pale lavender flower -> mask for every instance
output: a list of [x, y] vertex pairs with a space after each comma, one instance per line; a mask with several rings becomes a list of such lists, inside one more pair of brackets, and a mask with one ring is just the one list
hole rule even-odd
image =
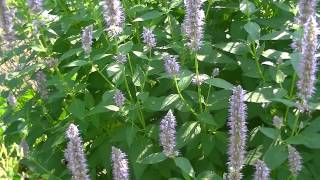
[[103, 5], [103, 14], [107, 27], [106, 29], [110, 37], [115, 37], [122, 33], [124, 25], [125, 18], [123, 10], [123, 8], [120, 1], [118, 0], [103, 0], [102, 7]]
[[28, 143], [24, 140], [23, 139], [20, 143], [20, 147], [22, 148], [23, 153], [23, 157], [27, 157], [30, 151], [30, 149]]
[[46, 60], [45, 60], [44, 64], [49, 68], [52, 68], [58, 64], [58, 59], [54, 58], [50, 58]]
[[31, 11], [35, 13], [38, 13], [42, 11], [43, 9], [43, 0], [28, 0], [28, 4]]
[[220, 73], [220, 72], [219, 68], [214, 68], [212, 72], [212, 77], [215, 77], [219, 75]]
[[156, 45], [156, 41], [155, 36], [152, 29], [147, 28], [143, 27], [143, 34], [142, 32], [143, 41], [149, 49], [154, 48]]
[[273, 120], [273, 124], [276, 128], [280, 129], [283, 125], [283, 119], [277, 116], [274, 116], [272, 122]]
[[308, 18], [315, 15], [317, 0], [299, 0], [298, 5], [298, 15], [296, 19], [296, 21], [298, 24], [298, 25], [302, 27], [308, 20]]
[[270, 170], [267, 166], [264, 161], [260, 160], [257, 160], [255, 166], [256, 172], [255, 170], [254, 180], [269, 180], [270, 172]]
[[83, 148], [82, 141], [81, 136], [80, 138], [78, 127], [74, 124], [70, 124], [67, 130], [66, 135], [66, 136], [69, 141], [67, 144], [67, 147], [64, 154], [65, 158], [67, 161], [67, 166], [70, 171], [71, 171], [73, 180], [89, 180], [87, 164], [86, 159]]
[[113, 175], [113, 180], [129, 180], [129, 172], [128, 161], [126, 157], [126, 154], [124, 153], [119, 149], [115, 147], [112, 147], [112, 159], [113, 167], [112, 171]]
[[202, 84], [205, 80], [209, 79], [209, 76], [205, 74], [201, 74], [197, 75], [195, 74], [192, 79], [192, 83], [196, 85], [202, 85]]
[[91, 48], [93, 41], [92, 42], [93, 36], [93, 27], [92, 25], [88, 25], [90, 26], [86, 26], [83, 30], [82, 35], [82, 47], [86, 55], [89, 55], [91, 51]]
[[246, 150], [245, 149], [247, 136], [246, 115], [246, 105], [244, 102], [244, 96], [245, 92], [240, 85], [233, 88], [233, 94], [230, 99], [229, 116], [228, 125], [229, 127], [230, 141], [228, 153], [229, 157], [227, 158], [229, 159], [228, 166], [229, 172], [228, 176], [230, 180], [238, 180], [242, 178], [241, 171], [244, 165], [244, 158]]
[[186, 36], [188, 41], [187, 45], [192, 51], [196, 51], [199, 50], [202, 44], [203, 33], [203, 29], [205, 16], [204, 12], [201, 8], [202, 4], [203, 4], [204, 0], [184, 0], [185, 8], [186, 8], [186, 12], [183, 24], [182, 25], [182, 30], [185, 35]]
[[1, 20], [1, 28], [2, 28], [4, 32], [4, 36], [3, 37], [4, 41], [5, 41], [10, 44], [11, 42], [15, 40], [14, 29], [13, 30], [14, 25], [13, 21], [14, 13], [13, 9], [8, 9], [6, 2], [6, 0], [1, 0], [0, 5], [1, 17], [0, 22]]
[[293, 147], [289, 145], [288, 148], [288, 154], [289, 152], [288, 156], [289, 168], [292, 173], [294, 176], [298, 176], [299, 173], [302, 169], [302, 157], [301, 157], [299, 152]]
[[113, 59], [117, 62], [121, 64], [125, 64], [127, 62], [127, 58], [126, 55], [122, 54], [119, 54], [113, 57]]
[[17, 106], [17, 100], [13, 93], [11, 92], [9, 92], [9, 94], [7, 98], [7, 101], [10, 106], [15, 107]]
[[47, 80], [46, 76], [43, 71], [42, 72], [41, 70], [36, 73], [36, 89], [40, 95], [41, 98], [46, 99], [48, 98], [48, 93], [47, 86], [46, 84]]
[[301, 59], [299, 65], [298, 73], [299, 79], [297, 83], [297, 86], [299, 91], [299, 95], [302, 99], [302, 100], [306, 101], [312, 97], [315, 92], [316, 70], [317, 72], [317, 60], [316, 56], [317, 50], [317, 42], [318, 44], [317, 37], [318, 34], [317, 29], [317, 23], [315, 17], [311, 16], [306, 23], [304, 27], [304, 37], [302, 41], [302, 54]]
[[173, 114], [172, 110], [169, 110], [165, 117], [161, 120], [160, 125], [160, 143], [163, 148], [163, 152], [166, 156], [171, 157], [173, 157], [178, 155], [178, 151], [176, 149], [176, 119], [174, 115]]
[[115, 93], [113, 98], [114, 100], [115, 105], [120, 108], [123, 107], [125, 100], [125, 98], [123, 94], [120, 90], [117, 90]]
[[[298, 5], [298, 13], [296, 19], [295, 17], [295, 21], [298, 25], [300, 29], [299, 29], [298, 33], [303, 33], [304, 29], [304, 26], [307, 22], [310, 17], [315, 17], [316, 8], [317, 0], [299, 0]], [[301, 41], [302, 37], [298, 37], [293, 39], [292, 47], [296, 52], [300, 52], [301, 54], [302, 48], [302, 43]]]
[[170, 75], [177, 75], [179, 73], [180, 69], [180, 67], [176, 59], [176, 57], [168, 54], [165, 54], [163, 57], [163, 58], [165, 62], [164, 67], [165, 67], [165, 71]]

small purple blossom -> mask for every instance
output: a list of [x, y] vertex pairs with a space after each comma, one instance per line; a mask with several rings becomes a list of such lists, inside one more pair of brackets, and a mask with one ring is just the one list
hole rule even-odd
[[146, 45], [148, 48], [149, 49], [154, 48], [156, 45], [156, 41], [155, 36], [152, 29], [151, 29], [144, 27], [143, 28], [143, 34], [142, 32], [143, 41]]
[[113, 166], [112, 170], [113, 176], [113, 180], [129, 180], [129, 172], [128, 161], [126, 157], [126, 154], [124, 153], [119, 149], [115, 147], [112, 147], [112, 160]]
[[202, 85], [202, 84], [205, 80], [209, 79], [209, 76], [205, 74], [201, 74], [197, 75], [195, 74], [192, 79], [192, 83], [196, 85]]
[[38, 13], [42, 11], [43, 9], [43, 0], [28, 0], [28, 4], [31, 11], [35, 13]]
[[48, 93], [47, 86], [46, 84], [47, 80], [46, 76], [43, 71], [42, 72], [41, 70], [36, 73], [36, 89], [40, 95], [40, 97], [44, 99], [48, 99]]
[[163, 148], [163, 152], [166, 156], [171, 157], [173, 157], [178, 155], [178, 151], [176, 149], [176, 119], [174, 115], [173, 114], [172, 110], [169, 110], [165, 117], [161, 120], [160, 125], [160, 143]]
[[269, 180], [270, 173], [270, 169], [267, 166], [264, 161], [260, 160], [257, 160], [255, 166], [256, 171], [255, 172], [254, 176], [254, 180]]
[[242, 178], [241, 170], [242, 170], [244, 163], [245, 154], [246, 150], [245, 150], [247, 135], [246, 136], [247, 131], [246, 120], [246, 105], [244, 102], [244, 96], [245, 92], [240, 85], [233, 88], [233, 94], [230, 99], [229, 116], [228, 125], [229, 127], [230, 141], [228, 153], [229, 157], [227, 158], [229, 159], [228, 166], [229, 172], [228, 176], [230, 180], [238, 180]]
[[317, 29], [317, 24], [316, 20], [312, 15], [307, 21], [304, 27], [304, 36], [302, 40], [302, 48], [301, 59], [298, 68], [298, 73], [299, 79], [297, 83], [297, 85], [299, 92], [299, 96], [300, 96], [302, 100], [306, 101], [312, 97], [315, 92], [316, 70], [317, 72], [317, 60], [316, 56], [317, 50], [317, 42], [318, 44], [317, 37], [318, 34]]
[[176, 57], [168, 54], [165, 54], [163, 57], [165, 62], [164, 67], [165, 67], [165, 71], [170, 75], [177, 75], [179, 73], [180, 69], [180, 67], [176, 59]]
[[182, 30], [185, 35], [186, 36], [188, 41], [187, 45], [192, 51], [196, 51], [199, 50], [202, 44], [203, 32], [203, 28], [205, 16], [204, 12], [201, 8], [201, 7], [204, 2], [204, 0], [184, 0], [184, 4], [186, 9], [186, 12], [183, 24], [182, 25]]
[[126, 55], [122, 54], [119, 54], [113, 57], [113, 59], [117, 62], [121, 64], [125, 64], [127, 62], [127, 58]]
[[212, 76], [213, 78], [219, 75], [220, 73], [220, 72], [219, 68], [214, 68], [212, 72]]
[[125, 100], [125, 98], [123, 94], [120, 90], [117, 90], [115, 93], [113, 98], [114, 100], [115, 105], [120, 108], [123, 107]]
[[288, 154], [289, 152], [288, 156], [289, 168], [292, 173], [294, 176], [298, 176], [299, 173], [302, 169], [302, 157], [301, 157], [299, 152], [293, 147], [292, 146], [288, 146]]
[[15, 107], [17, 106], [17, 100], [13, 93], [11, 92], [9, 92], [9, 94], [7, 98], [7, 101], [10, 106]]
[[91, 48], [93, 41], [92, 42], [93, 36], [93, 27], [94, 26], [90, 25], [88, 26], [83, 29], [82, 36], [82, 47], [86, 55], [89, 55], [91, 51]]
[[122, 6], [120, 1], [118, 0], [103, 0], [102, 7], [103, 5], [103, 14], [107, 27], [106, 29], [110, 37], [115, 37], [122, 33], [124, 24], [125, 18]]
[[277, 116], [274, 116], [272, 120], [274, 126], [279, 129], [283, 126], [283, 119]]
[[70, 171], [71, 171], [73, 180], [89, 180], [87, 164], [82, 144], [82, 140], [79, 134], [79, 131], [76, 125], [72, 124], [70, 124], [66, 132], [66, 138], [70, 141], [67, 143], [67, 147], [64, 154], [65, 158], [67, 161], [67, 166]]

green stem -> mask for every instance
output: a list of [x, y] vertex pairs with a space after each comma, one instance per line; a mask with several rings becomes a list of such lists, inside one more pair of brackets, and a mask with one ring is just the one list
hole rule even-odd
[[[293, 98], [293, 94], [296, 80], [297, 74], [294, 72], [292, 79], [290, 90], [289, 95], [289, 97], [287, 98], [291, 99]], [[291, 108], [287, 107], [286, 106], [286, 110], [284, 119], [284, 123], [288, 122], [287, 121], [289, 110]]]
[[176, 89], [180, 98], [186, 105], [191, 112], [195, 115], [197, 115], [197, 114], [193, 108], [189, 105], [182, 95], [180, 90], [178, 84], [176, 76], [175, 75], [174, 80]]
[[[198, 96], [198, 100], [200, 112], [203, 112], [202, 103], [201, 91], [201, 87], [199, 83], [197, 84]], [[199, 68], [198, 61], [195, 55], [194, 58], [196, 73], [196, 78], [199, 78]]]
[[211, 90], [212, 86], [210, 84], [209, 87], [206, 100], [205, 103], [205, 110], [208, 110], [208, 105], [210, 94], [211, 94]]
[[299, 123], [299, 115], [300, 117], [299, 110], [298, 112], [295, 119], [294, 124], [290, 138], [291, 137], [296, 133], [296, 132], [298, 128], [299, 124], [298, 121]]
[[256, 66], [258, 70], [259, 74], [263, 81], [264, 84], [265, 82], [266, 81], [262, 71], [262, 69], [259, 62], [259, 58], [257, 56], [256, 48], [255, 43], [253, 43], [251, 51], [251, 53], [256, 63]]

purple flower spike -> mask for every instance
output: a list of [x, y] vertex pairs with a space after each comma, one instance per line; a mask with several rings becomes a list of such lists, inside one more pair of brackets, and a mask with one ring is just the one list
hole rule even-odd
[[36, 89], [40, 95], [40, 97], [44, 99], [48, 99], [48, 92], [46, 84], [47, 80], [45, 73], [44, 74], [41, 70], [36, 73]]
[[143, 34], [142, 32], [143, 41], [149, 49], [154, 48], [156, 45], [156, 41], [155, 36], [152, 29], [147, 28], [143, 27]]
[[316, 20], [312, 15], [307, 21], [304, 27], [304, 37], [302, 41], [302, 54], [298, 69], [298, 73], [299, 79], [297, 83], [297, 86], [299, 91], [299, 95], [303, 101], [306, 101], [312, 97], [315, 92], [316, 70], [317, 72], [317, 60], [316, 56], [317, 50], [317, 42], [318, 44], [317, 37], [318, 34], [317, 29], [317, 24]]
[[180, 67], [176, 59], [177, 58], [173, 56], [168, 54], [165, 54], [163, 57], [165, 62], [164, 66], [166, 71], [169, 75], [177, 75], [179, 73], [180, 69]]
[[123, 153], [120, 149], [113, 147], [112, 148], [112, 159], [113, 167], [112, 171], [113, 175], [113, 180], [129, 180], [129, 172], [128, 161], [126, 158], [126, 154]]
[[299, 152], [293, 147], [292, 146], [288, 146], [288, 151], [289, 155], [288, 153], [289, 168], [290, 170], [294, 176], [298, 176], [299, 173], [302, 169], [302, 157], [301, 157]]
[[203, 32], [203, 28], [205, 16], [204, 12], [201, 8], [202, 4], [203, 4], [204, 0], [184, 0], [185, 7], [186, 9], [186, 13], [183, 24], [182, 25], [182, 30], [185, 35], [186, 36], [188, 41], [187, 46], [193, 51], [195, 51], [199, 50], [202, 44]]
[[247, 135], [246, 136], [247, 131], [246, 120], [246, 105], [244, 102], [244, 96], [245, 92], [240, 85], [233, 88], [233, 94], [230, 99], [229, 116], [228, 125], [229, 127], [230, 141], [228, 153], [229, 157], [228, 156], [229, 161], [228, 164], [229, 172], [228, 176], [230, 180], [238, 180], [242, 178], [241, 170], [242, 170], [244, 163], [245, 150]]
[[4, 32], [3, 39], [6, 42], [10, 44], [11, 43], [15, 40], [14, 30], [13, 28], [14, 26], [13, 21], [14, 13], [15, 13], [12, 9], [8, 9], [6, 2], [6, 0], [1, 0], [0, 5], [1, 16], [0, 18], [1, 26], [0, 26]]
[[7, 98], [7, 101], [10, 106], [15, 107], [17, 106], [17, 100], [13, 93], [11, 92], [10, 92]]
[[125, 18], [122, 6], [119, 0], [103, 0], [103, 14], [107, 27], [106, 29], [110, 37], [116, 37], [122, 33], [124, 24]]
[[178, 151], [176, 151], [176, 119], [172, 112], [172, 110], [169, 110], [165, 117], [161, 120], [160, 125], [160, 143], [163, 148], [163, 152], [166, 156], [171, 157], [177, 156], [178, 155]]
[[72, 175], [72, 180], [89, 180], [87, 165], [87, 164], [82, 144], [82, 140], [79, 134], [79, 131], [76, 125], [72, 124], [70, 124], [68, 129], [66, 133], [66, 136], [69, 141], [67, 144], [67, 148], [66, 148], [64, 156], [67, 161], [67, 166], [70, 171], [71, 171]]
[[28, 0], [28, 4], [31, 11], [35, 13], [38, 13], [42, 11], [43, 9], [43, 0]]
[[92, 42], [93, 36], [93, 27], [94, 26], [90, 25], [86, 27], [85, 27], [82, 33], [82, 47], [86, 55], [89, 55], [91, 51]]
[[117, 62], [121, 64], [125, 64], [127, 62], [127, 58], [126, 55], [122, 54], [119, 54], [113, 57], [113, 59]]
[[256, 169], [254, 177], [254, 180], [269, 180], [270, 172], [269, 168], [267, 166], [264, 161], [260, 160], [257, 160], [256, 164], [255, 165], [255, 169]]
[[117, 90], [115, 93], [113, 98], [116, 105], [116, 106], [120, 108], [123, 107], [125, 100], [125, 98], [123, 94], [120, 90]]

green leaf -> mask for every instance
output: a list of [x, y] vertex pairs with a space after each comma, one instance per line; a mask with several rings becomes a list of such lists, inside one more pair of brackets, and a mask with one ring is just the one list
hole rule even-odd
[[161, 17], [163, 14], [163, 13], [156, 10], [152, 10], [154, 11], [150, 11], [135, 19], [132, 21], [135, 22], [144, 21], [153, 19]]
[[144, 108], [149, 110], [156, 111], [160, 111], [164, 100], [166, 98], [164, 97], [154, 97], [150, 96], [152, 97], [148, 97], [144, 103]]
[[290, 36], [291, 34], [289, 32], [282, 30], [284, 31], [275, 31], [268, 34], [264, 35], [259, 39], [261, 40], [286, 40], [291, 39]]
[[74, 61], [64, 66], [65, 67], [79, 67], [83, 66], [87, 64], [89, 64], [89, 62], [87, 61], [81, 60], [77, 60], [75, 61]]
[[315, 149], [319, 149], [320, 147], [320, 134], [318, 133], [313, 133], [305, 132], [304, 130], [304, 132], [298, 135], [291, 137], [286, 140], [287, 143], [292, 144], [300, 145], [304, 145], [309, 148]]
[[85, 108], [85, 104], [82, 100], [78, 99], [74, 99], [74, 100], [71, 104], [68, 109], [69, 109], [69, 112], [77, 118], [80, 119], [84, 119], [84, 118], [86, 114]]
[[120, 45], [118, 49], [121, 54], [126, 54], [130, 52], [133, 46], [133, 42], [131, 41], [129, 41], [125, 43]]
[[200, 121], [207, 124], [215, 126], [217, 126], [216, 122], [214, 120], [212, 115], [208, 112], [202, 112], [202, 113], [198, 115], [198, 117], [199, 121]]
[[272, 144], [266, 152], [264, 156], [264, 160], [268, 167], [272, 170], [278, 167], [287, 159], [288, 155], [288, 153], [285, 145], [282, 145], [274, 146]]
[[245, 24], [244, 28], [248, 33], [250, 37], [254, 40], [256, 40], [260, 38], [260, 34], [261, 30], [260, 26], [257, 23], [253, 22], [247, 22], [249, 23]]
[[138, 51], [133, 51], [133, 55], [134, 54], [138, 57], [142, 59], [146, 59], [146, 60], [150, 59], [142, 52]]
[[299, 62], [301, 58], [301, 57], [300, 53], [294, 53], [290, 54], [290, 60], [291, 64], [294, 69], [297, 74], [298, 72], [298, 70]]
[[82, 49], [80, 48], [76, 48], [78, 49], [71, 49], [64, 53], [60, 58], [60, 60], [63, 60], [68, 58], [78, 53], [79, 51], [80, 53]]
[[166, 97], [162, 103], [161, 108], [161, 110], [165, 110], [167, 108], [173, 103], [177, 100], [178, 100], [179, 96], [178, 94], [170, 94], [170, 95]]
[[173, 159], [175, 160], [174, 161], [177, 166], [185, 173], [189, 175], [189, 176], [194, 178], [195, 177], [195, 173], [191, 164], [189, 160], [183, 157], [177, 157]]
[[159, 153], [154, 153], [149, 155], [143, 159], [139, 162], [139, 161], [137, 162], [144, 164], [155, 164], [163, 161], [167, 159], [167, 157], [161, 152]]
[[261, 127], [260, 130], [263, 134], [272, 139], [275, 139], [277, 137], [278, 133], [277, 129], [271, 128]]
[[198, 134], [201, 132], [201, 129], [198, 123], [199, 122], [187, 122], [185, 123], [184, 123], [180, 129], [179, 129], [177, 137], [177, 146], [178, 148], [182, 148], [188, 141], [192, 139]]
[[266, 57], [267, 58], [276, 60], [281, 59], [290, 59], [290, 54], [287, 52], [283, 52], [272, 49], [267, 49], [269, 50], [263, 51], [262, 56]]
[[233, 85], [227, 81], [223, 80], [225, 79], [216, 78], [212, 78], [214, 79], [209, 79], [205, 81], [205, 83], [216, 87], [222, 88], [227, 90], [231, 90], [233, 87]]
[[178, 86], [181, 91], [185, 89], [190, 85], [193, 75], [193, 73], [192, 72], [187, 70], [183, 70], [179, 75], [179, 79]]
[[222, 180], [224, 179], [215, 173], [216, 172], [210, 171], [205, 171], [201, 173], [197, 176], [196, 180]]
[[227, 43], [223, 43], [215, 44], [214, 46], [224, 51], [234, 54], [239, 55], [243, 55], [249, 52], [248, 46], [243, 43], [237, 42], [229, 42]]

